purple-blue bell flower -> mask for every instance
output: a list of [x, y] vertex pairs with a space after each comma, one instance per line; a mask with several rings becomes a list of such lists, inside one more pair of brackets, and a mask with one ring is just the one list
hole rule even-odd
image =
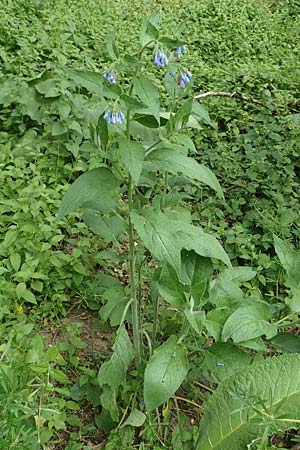
[[183, 72], [181, 72], [179, 77], [177, 81], [178, 85], [182, 88], [184, 88], [190, 83], [190, 79], [192, 76], [191, 72], [187, 71]]
[[167, 57], [165, 53], [163, 51], [159, 50], [154, 55], [154, 61], [153, 59], [154, 64], [162, 68], [166, 66], [168, 63], [169, 62]]
[[175, 48], [174, 52], [173, 53], [176, 58], [179, 59], [181, 58], [181, 54], [186, 52], [187, 48], [184, 44], [183, 46]]
[[116, 84], [116, 79], [114, 74], [107, 71], [106, 70], [103, 74], [103, 76], [108, 82], [112, 84]]
[[125, 114], [122, 112], [118, 113], [114, 112], [106, 111], [103, 116], [105, 120], [106, 120], [108, 124], [122, 124], [125, 119]]

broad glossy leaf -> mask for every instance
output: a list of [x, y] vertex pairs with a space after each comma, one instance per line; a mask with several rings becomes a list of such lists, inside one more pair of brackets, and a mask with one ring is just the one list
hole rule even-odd
[[115, 342], [113, 348], [113, 352], [112, 356], [109, 361], [104, 362], [99, 370], [98, 379], [100, 386], [107, 385], [114, 389], [115, 389], [119, 386], [125, 381], [128, 368], [134, 357], [134, 352], [133, 347], [127, 332], [123, 324], [117, 334]]
[[[206, 405], [199, 429], [199, 438], [195, 450], [243, 450], [254, 440], [263, 436], [268, 425], [270, 435], [276, 432], [299, 427], [293, 420], [300, 420], [300, 355], [283, 355], [255, 362], [244, 370], [220, 384], [216, 391], [211, 396]], [[275, 418], [268, 421], [265, 415], [266, 411]], [[260, 399], [264, 404], [265, 410], [257, 400]]]
[[182, 173], [182, 174], [190, 179], [206, 184], [216, 191], [219, 197], [223, 197], [222, 189], [214, 173], [207, 167], [197, 162], [194, 158], [188, 157], [181, 153], [182, 152], [175, 151], [169, 148], [158, 148], [145, 157], [147, 162], [151, 163], [151, 168], [155, 171], [159, 170], [163, 171], [167, 171], [174, 174]]
[[232, 339], [236, 343], [246, 341], [264, 335], [269, 339], [270, 339], [277, 334], [277, 327], [269, 322], [271, 315], [270, 306], [263, 302], [257, 301], [253, 301], [253, 303], [249, 303], [238, 308], [231, 314], [225, 323], [222, 332], [222, 341], [226, 342], [228, 339]]
[[58, 214], [58, 218], [59, 220], [71, 212], [80, 208], [85, 209], [90, 209], [105, 213], [109, 212], [115, 208], [117, 204], [117, 200], [119, 193], [119, 186], [118, 182], [110, 170], [105, 168], [97, 168], [81, 175], [69, 188], [63, 198]]
[[155, 350], [146, 367], [144, 379], [144, 398], [147, 411], [150, 412], [168, 400], [176, 391], [180, 386], [188, 372], [188, 365], [184, 347], [177, 344], [177, 340], [176, 336], [172, 336], [171, 338]]
[[119, 156], [125, 167], [131, 176], [134, 185], [137, 186], [139, 181], [143, 166], [144, 159], [145, 155], [145, 151], [143, 146], [141, 143], [132, 141], [128, 142], [128, 141], [124, 139], [119, 141]]

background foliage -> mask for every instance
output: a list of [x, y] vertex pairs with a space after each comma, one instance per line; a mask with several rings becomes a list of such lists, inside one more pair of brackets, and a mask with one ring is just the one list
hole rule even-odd
[[[216, 341], [220, 333], [219, 311], [225, 321], [233, 311], [230, 307], [226, 316], [219, 292], [226, 289], [231, 300], [242, 294], [257, 296], [269, 304], [256, 304], [250, 314], [279, 322], [291, 311], [298, 312], [299, 292], [297, 280], [286, 255], [295, 261], [299, 242], [299, 89], [299, 35], [300, 9], [297, 0], [270, 1], [219, 0], [117, 1], [3, 0], [0, 21], [0, 182], [0, 297], [3, 374], [16, 373], [15, 385], [1, 386], [0, 399], [7, 414], [1, 429], [7, 429], [3, 449], [25, 446], [31, 435], [38, 442], [50, 449], [60, 439], [59, 430], [65, 429], [65, 449], [91, 448], [87, 436], [108, 432], [114, 427], [100, 411], [98, 403], [93, 398], [101, 396], [95, 375], [99, 360], [78, 365], [77, 353], [83, 347], [76, 324], [70, 328], [62, 343], [54, 343], [52, 352], [44, 354], [37, 329], [46, 329], [77, 304], [101, 311], [99, 317], [110, 317], [110, 326], [118, 325], [120, 310], [111, 315], [106, 306], [116, 289], [126, 298], [126, 268], [124, 249], [108, 245], [112, 237], [95, 236], [76, 213], [68, 222], [57, 222], [56, 215], [68, 185], [89, 168], [99, 167], [99, 155], [90, 138], [104, 109], [96, 87], [90, 95], [65, 68], [86, 69], [102, 74], [110, 58], [105, 43], [111, 32], [115, 31], [119, 50], [130, 55], [134, 51], [142, 18], [159, 9], [164, 32], [172, 32], [180, 24], [188, 46], [185, 63], [194, 75], [193, 93], [216, 91], [238, 92], [260, 100], [264, 107], [234, 99], [206, 98], [202, 103], [210, 113], [211, 127], [203, 123], [199, 129], [188, 132], [194, 143], [190, 150], [194, 157], [214, 171], [224, 191], [225, 199], [217, 198], [205, 187], [185, 186], [192, 209], [192, 220], [219, 237], [234, 266], [248, 266], [257, 273], [240, 274], [238, 281], [240, 287], [230, 284], [232, 273], [216, 280], [211, 296], [217, 312], [211, 312], [206, 326]], [[249, 335], [236, 336], [227, 321], [221, 343], [214, 344], [206, 354], [195, 352], [195, 368], [201, 362], [201, 374], [189, 373], [184, 395], [190, 401], [200, 400], [193, 381], [214, 383], [222, 380], [235, 371], [232, 354], [237, 351], [242, 365], [250, 363], [244, 347], [223, 347], [229, 338], [236, 344], [256, 337], [257, 324]], [[197, 422], [179, 405], [175, 421], [167, 405], [162, 412], [161, 423], [147, 424], [140, 434], [145, 446], [160, 448], [165, 440], [167, 448], [193, 448]], [[256, 348], [258, 359], [273, 351], [300, 352], [297, 337], [281, 333], [274, 338], [275, 350], [259, 342]], [[133, 429], [125, 426], [119, 435], [111, 433], [105, 448], [134, 448]], [[178, 327], [176, 314], [165, 310], [161, 325], [161, 337], [169, 335]], [[154, 80], [158, 76], [149, 54], [143, 60], [145, 74]], [[86, 402], [94, 408], [92, 421], [74, 412]], [[21, 347], [29, 353], [25, 372], [21, 365]], [[215, 366], [221, 357], [226, 363], [226, 376]], [[125, 405], [130, 395], [124, 391], [120, 402]], [[2, 392], [12, 392], [10, 406]], [[205, 348], [211, 344], [204, 335], [201, 345]], [[104, 319], [98, 326], [107, 331], [107, 324]], [[109, 400], [103, 389], [101, 403]], [[138, 385], [134, 373], [130, 383]], [[190, 343], [191, 348], [200, 344], [198, 340]], [[160, 89], [164, 102], [163, 85], [162, 78]]]

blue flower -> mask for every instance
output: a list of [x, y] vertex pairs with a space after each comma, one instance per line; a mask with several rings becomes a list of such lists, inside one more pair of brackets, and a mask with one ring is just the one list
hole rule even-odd
[[108, 82], [112, 84], [116, 84], [116, 79], [114, 74], [107, 71], [106, 70], [103, 74], [103, 76]]
[[181, 53], [185, 53], [187, 49], [186, 45], [183, 45], [183, 46], [175, 48], [175, 50], [173, 52], [174, 56], [178, 59], [182, 58], [181, 57]]
[[154, 65], [156, 65], [162, 68], [166, 66], [168, 63], [169, 62], [167, 57], [165, 53], [163, 51], [159, 50], [154, 55]]
[[125, 114], [122, 112], [118, 113], [114, 112], [106, 111], [103, 116], [105, 120], [106, 120], [108, 124], [122, 124], [125, 119]]
[[181, 72], [177, 81], [178, 85], [182, 88], [184, 88], [190, 83], [190, 79], [192, 76], [191, 72], [187, 71], [183, 72]]

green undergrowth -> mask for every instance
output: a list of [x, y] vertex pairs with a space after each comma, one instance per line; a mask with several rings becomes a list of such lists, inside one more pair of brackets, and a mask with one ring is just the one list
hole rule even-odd
[[[300, 352], [297, 333], [299, 304], [299, 282], [297, 272], [299, 258], [300, 94], [299, 42], [300, 10], [297, 0], [173, 0], [162, 1], [38, 0], [2, 0], [0, 23], [0, 264], [0, 405], [4, 413], [0, 420], [0, 449], [49, 450], [53, 448], [73, 450], [106, 448], [191, 450], [195, 448], [204, 404], [216, 386], [250, 363], [258, 363], [269, 354]], [[102, 73], [110, 66], [110, 55], [106, 45], [107, 38], [114, 30], [119, 51], [132, 57], [144, 17], [155, 11], [160, 11], [163, 33], [170, 34], [180, 25], [187, 47], [184, 63], [193, 75], [193, 89], [185, 97], [212, 91], [223, 91], [247, 96], [251, 100], [208, 96], [200, 102], [207, 109], [210, 119], [185, 133], [195, 144], [189, 143], [189, 154], [212, 170], [223, 188], [224, 199], [215, 197], [209, 188], [193, 184], [185, 177], [171, 177], [168, 182], [175, 187], [179, 205], [190, 205], [192, 222], [218, 238], [234, 267], [243, 267], [236, 280], [228, 268], [222, 275], [220, 264], [215, 264], [209, 299], [216, 309], [209, 307], [206, 331], [188, 337], [191, 369], [179, 391], [147, 420], [137, 412], [131, 416], [128, 404], [144, 401], [138, 397], [142, 386], [139, 372], [132, 368], [117, 400], [97, 381], [99, 365], [110, 356], [109, 352], [88, 355], [81, 353], [93, 343], [93, 331], [84, 343], [81, 324], [70, 321], [66, 333], [56, 342], [42, 340], [39, 334], [67, 327], [59, 321], [77, 307], [90, 311], [90, 322], [110, 348], [128, 300], [128, 241], [120, 222], [102, 222], [95, 233], [83, 222], [81, 213], [75, 212], [66, 220], [57, 221], [57, 213], [69, 185], [85, 172], [107, 163], [108, 155], [100, 154], [97, 139], [98, 125], [106, 105], [94, 86], [82, 86], [71, 69]], [[268, 302], [259, 304], [255, 313], [281, 332], [267, 342], [254, 332], [246, 338], [234, 335], [234, 322], [223, 327], [226, 319], [241, 307], [240, 298]], [[162, 344], [182, 326], [178, 311], [166, 302], [161, 305], [161, 317], [157, 336]], [[162, 75], [152, 63], [152, 53], [141, 55], [142, 74], [154, 81], [161, 94], [162, 108], [169, 108]], [[156, 314], [149, 298], [155, 297], [152, 284], [146, 281], [140, 291], [145, 302], [141, 317], [149, 322]], [[295, 443], [276, 427], [270, 428], [279, 431], [278, 440], [251, 443], [251, 449], [266, 449], [276, 441], [289, 448]], [[147, 253], [144, 263], [146, 275], [153, 273], [156, 265]], [[143, 207], [151, 195], [143, 186], [140, 190]], [[223, 376], [216, 364], [224, 360], [227, 366]], [[150, 325], [145, 325], [145, 342], [149, 343]], [[151, 193], [158, 194], [165, 189], [162, 182]], [[124, 86], [130, 82], [120, 70]], [[126, 190], [123, 184], [122, 199], [126, 203]], [[176, 278], [175, 291], [183, 287]], [[109, 414], [118, 404], [120, 411]], [[145, 129], [143, 139], [149, 138]]]

